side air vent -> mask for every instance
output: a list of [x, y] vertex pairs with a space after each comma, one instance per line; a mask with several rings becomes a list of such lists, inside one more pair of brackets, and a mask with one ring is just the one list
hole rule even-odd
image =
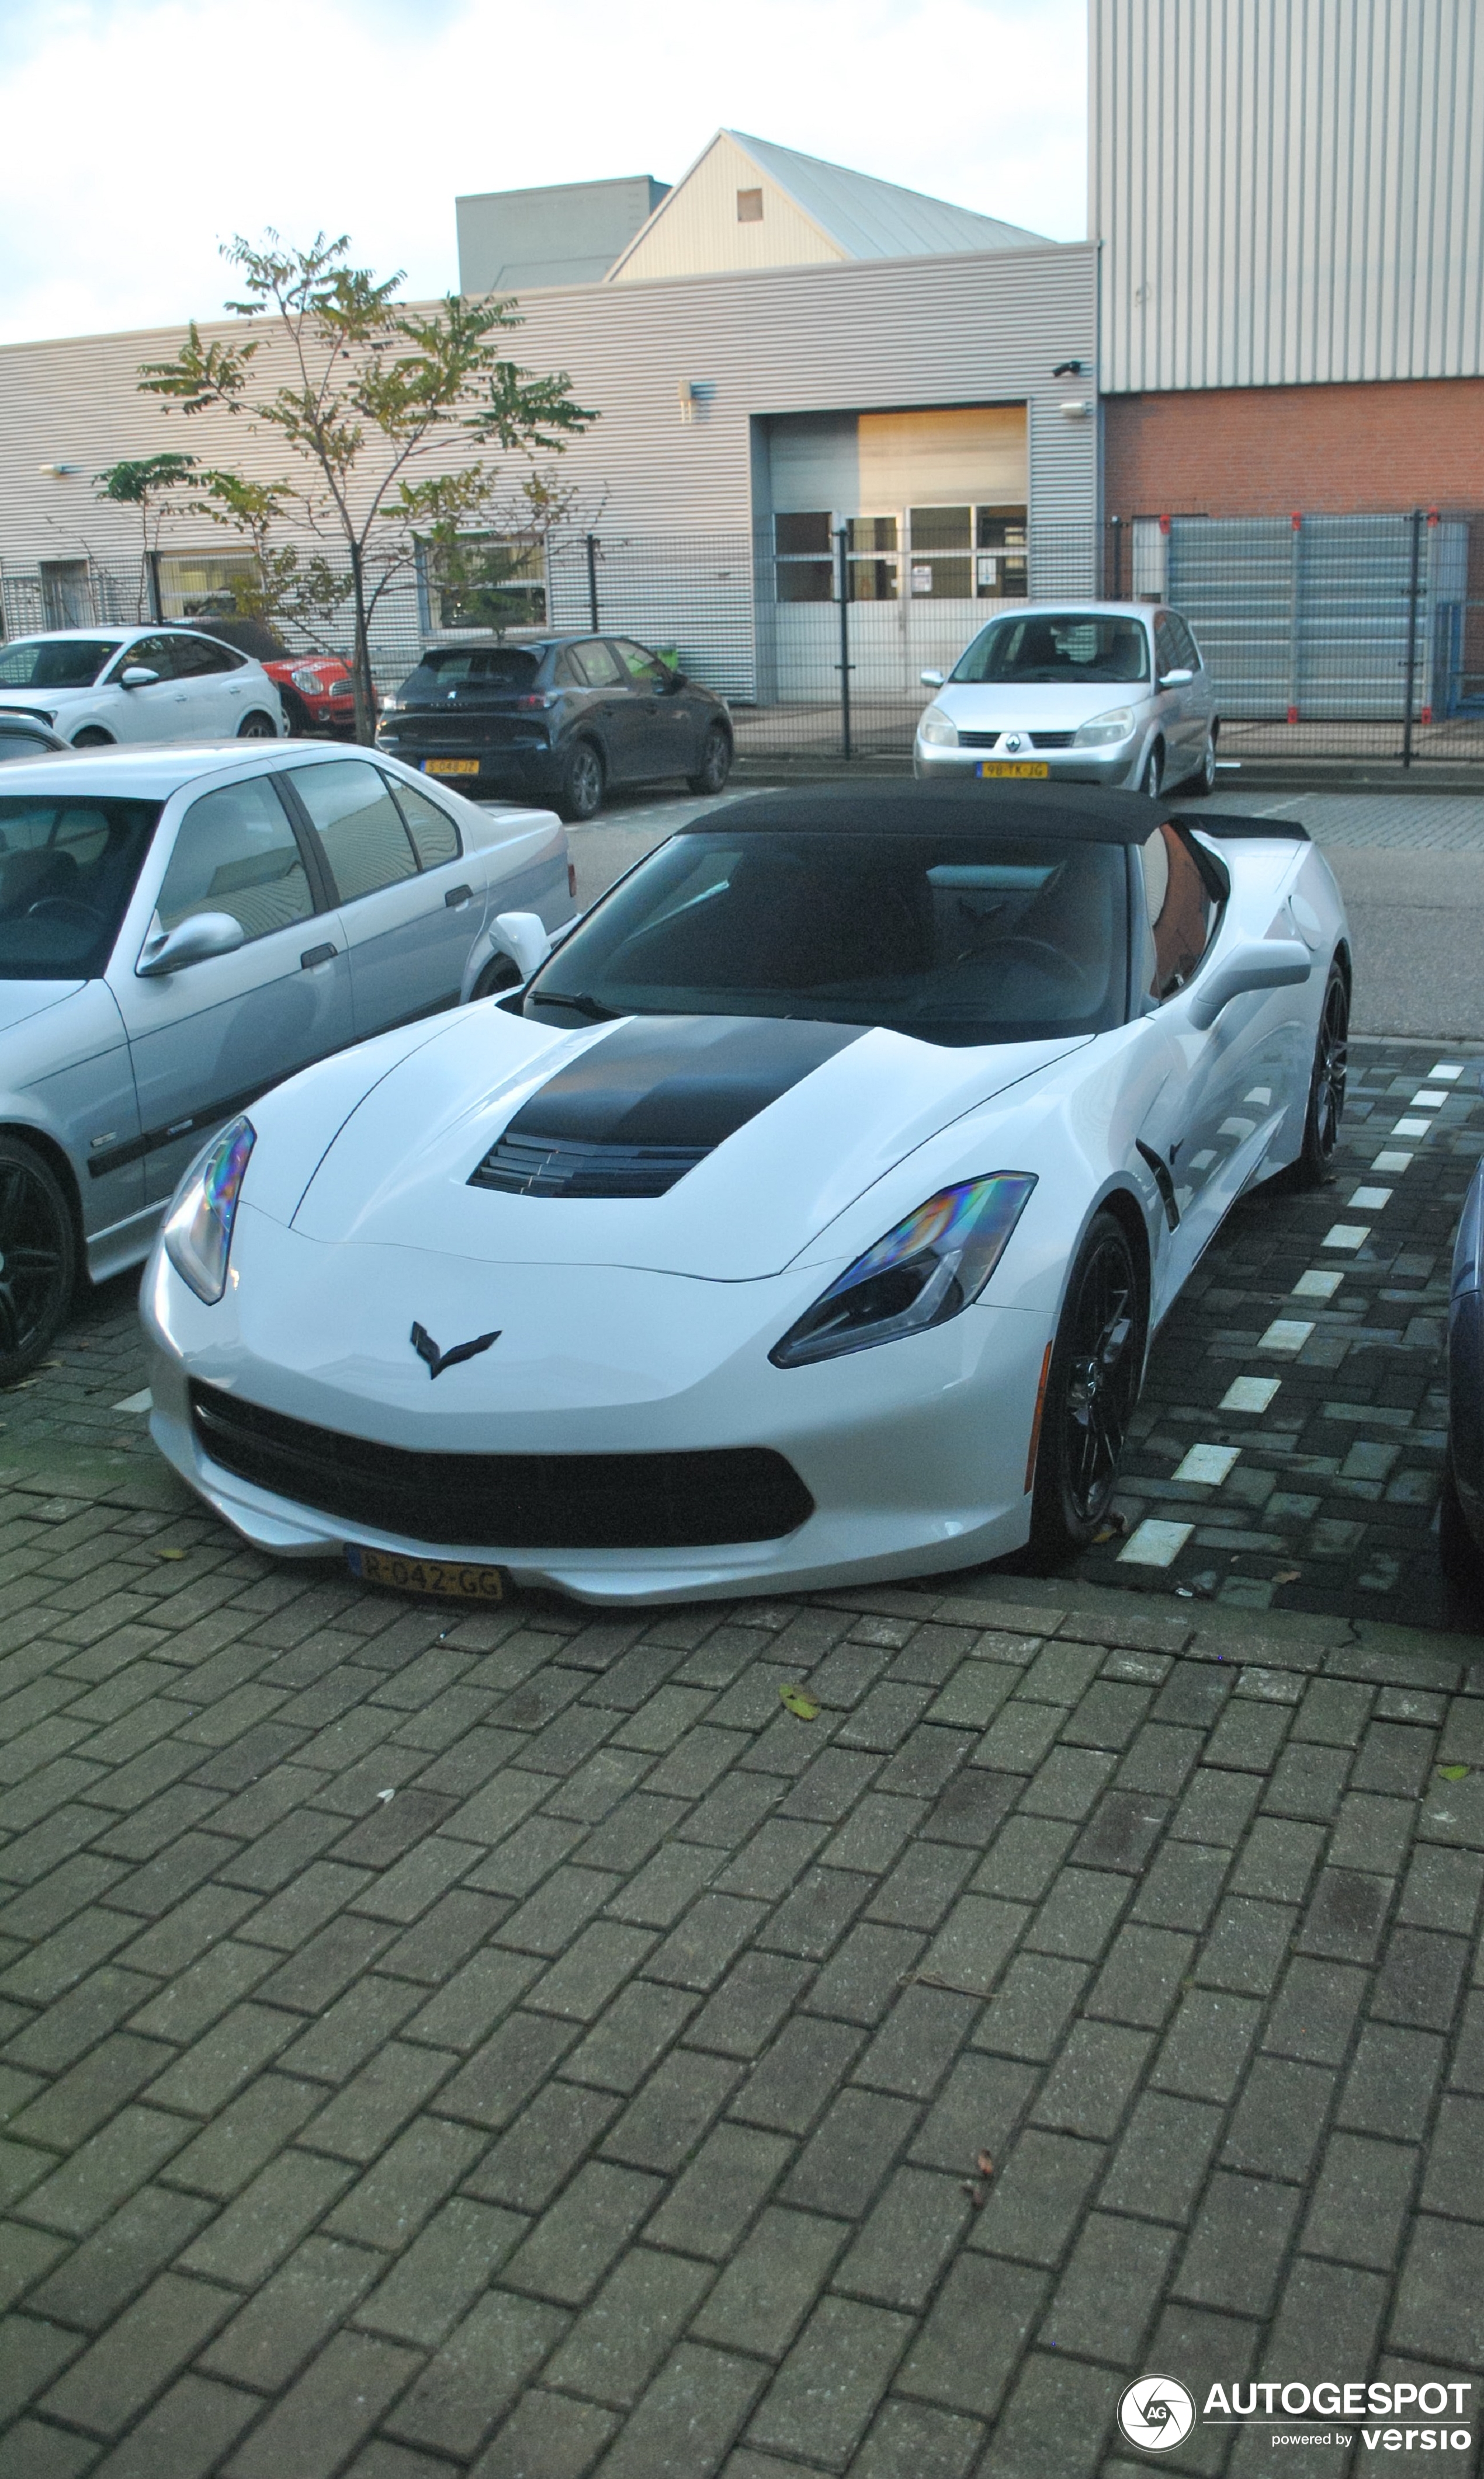
[[470, 1186], [535, 1196], [580, 1198], [652, 1198], [663, 1195], [711, 1152], [713, 1146], [654, 1146], [579, 1141], [568, 1138], [519, 1137], [506, 1131], [471, 1175]]

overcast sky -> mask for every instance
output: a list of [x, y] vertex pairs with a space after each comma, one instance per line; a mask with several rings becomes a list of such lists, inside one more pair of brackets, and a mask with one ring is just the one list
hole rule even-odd
[[642, 173], [674, 182], [719, 125], [729, 125], [1066, 240], [1086, 233], [1086, 0], [750, 0], [746, 8], [685, 0], [0, 0], [6, 139], [0, 159], [0, 342], [139, 327], [218, 314], [228, 285], [216, 245], [233, 233], [348, 231], [359, 258], [383, 272], [405, 268], [413, 294], [431, 295], [456, 285], [454, 196], [462, 192]]

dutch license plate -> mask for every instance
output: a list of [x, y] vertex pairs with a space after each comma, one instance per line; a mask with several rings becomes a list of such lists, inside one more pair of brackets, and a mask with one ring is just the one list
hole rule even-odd
[[1048, 779], [1050, 771], [1046, 763], [981, 761], [976, 768], [976, 774], [982, 779], [1024, 778]]
[[422, 770], [436, 776], [476, 776], [479, 771], [479, 761], [472, 758], [425, 758], [422, 762]]
[[499, 1567], [419, 1558], [350, 1545], [346, 1551], [348, 1570], [357, 1579], [403, 1591], [472, 1603], [499, 1603], [505, 1596], [505, 1572]]

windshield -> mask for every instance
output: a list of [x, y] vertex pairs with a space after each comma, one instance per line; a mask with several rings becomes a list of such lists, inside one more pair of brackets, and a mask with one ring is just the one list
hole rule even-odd
[[519, 648], [448, 648], [429, 650], [406, 683], [402, 695], [447, 690], [466, 685], [501, 689], [525, 689], [533, 682], [541, 662], [541, 652]]
[[678, 835], [639, 866], [565, 939], [525, 994], [525, 1012], [555, 1024], [631, 1013], [757, 1015], [883, 1026], [941, 1046], [973, 1045], [1097, 1033], [1124, 1020], [1126, 985], [1126, 871], [1121, 846], [932, 833], [899, 837], [823, 832], [715, 832]]
[[955, 682], [1078, 685], [1084, 683], [1128, 684], [1148, 679], [1148, 642], [1144, 626], [1136, 619], [1072, 612], [1062, 614], [1037, 614], [1001, 619], [984, 629], [963, 653], [950, 677]]
[[77, 639], [40, 638], [17, 641], [0, 651], [0, 688], [78, 688], [91, 686], [106, 664], [118, 651], [116, 642]]
[[160, 812], [160, 804], [136, 800], [21, 795], [0, 797], [0, 979], [67, 979], [100, 974], [110, 955]]

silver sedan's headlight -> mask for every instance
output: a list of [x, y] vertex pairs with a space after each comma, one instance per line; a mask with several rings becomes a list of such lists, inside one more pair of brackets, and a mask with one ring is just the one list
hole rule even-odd
[[942, 708], [934, 704], [926, 709], [919, 722], [918, 736], [926, 746], [958, 747], [959, 737], [957, 726]]
[[1111, 709], [1084, 724], [1075, 733], [1072, 746], [1081, 748], [1112, 745], [1130, 737], [1136, 729], [1137, 718], [1132, 707], [1123, 706]]
[[1036, 1180], [1033, 1174], [1003, 1172], [946, 1188], [925, 1202], [846, 1269], [770, 1352], [770, 1360], [780, 1367], [795, 1367], [869, 1348], [951, 1319], [980, 1295], [1001, 1257]]
[[220, 1133], [191, 1167], [176, 1193], [163, 1227], [164, 1247], [172, 1265], [196, 1296], [209, 1306], [220, 1300], [225, 1287], [233, 1228], [242, 1183], [256, 1137], [250, 1120], [241, 1116]]

